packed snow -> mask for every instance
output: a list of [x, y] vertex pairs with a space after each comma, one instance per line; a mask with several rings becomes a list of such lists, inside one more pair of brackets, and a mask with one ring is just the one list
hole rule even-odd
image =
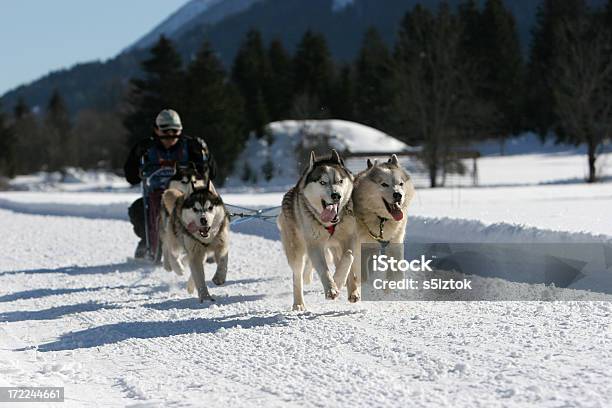
[[[129, 406], [133, 407], [208, 406], [326, 406], [509, 407], [608, 406], [612, 388], [612, 301], [534, 302], [364, 302], [349, 304], [344, 293], [335, 301], [325, 300], [318, 280], [306, 288], [307, 313], [292, 313], [291, 275], [274, 224], [251, 221], [232, 227], [228, 282], [220, 288], [209, 282], [210, 291], [217, 302], [200, 304], [185, 291], [185, 278], [152, 266], [130, 260], [137, 240], [127, 219], [127, 205], [140, 194], [115, 176], [75, 171], [68, 178], [43, 174], [12, 181], [21, 191], [0, 192], [0, 243], [4, 249], [0, 257], [0, 386], [65, 386], [66, 406]], [[506, 242], [612, 242], [612, 219], [608, 216], [612, 194], [612, 183], [581, 184], [586, 158], [575, 149], [563, 151], [521, 151], [519, 147], [508, 156], [495, 157], [493, 149], [478, 161], [481, 186], [465, 188], [454, 186], [434, 190], [419, 188], [410, 209], [407, 239], [424, 238], [443, 241]], [[284, 186], [295, 183], [298, 170], [267, 183], [241, 188], [238, 182], [221, 191], [226, 203], [253, 208], [279, 206]], [[253, 144], [245, 157], [254, 158], [260, 150], [278, 154], [279, 163], [290, 162], [297, 126], [282, 122], [275, 125], [274, 150]], [[500, 291], [529, 293], [550, 290], [542, 285], [496, 279], [487, 282]], [[597, 277], [586, 278], [588, 289], [612, 293], [599, 287]], [[360, 140], [336, 131], [339, 141], [357, 144]], [[206, 265], [207, 278], [211, 278], [215, 265]]]

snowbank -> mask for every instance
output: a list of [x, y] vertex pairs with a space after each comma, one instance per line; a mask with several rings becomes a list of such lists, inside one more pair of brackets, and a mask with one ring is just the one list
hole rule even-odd
[[[397, 152], [408, 151], [413, 149], [404, 143], [376, 129], [357, 123], [341, 120], [314, 120], [300, 121], [288, 120], [269, 123], [268, 128], [271, 144], [265, 138], [259, 139], [251, 136], [236, 163], [234, 172], [226, 181], [225, 185], [234, 190], [242, 188], [246, 185], [255, 185], [260, 188], [282, 190], [295, 184], [301, 165], [309, 158], [305, 157], [296, 157], [296, 150], [306, 134], [313, 135], [328, 135], [327, 143], [340, 152]], [[270, 179], [265, 178], [265, 166], [271, 166]]]

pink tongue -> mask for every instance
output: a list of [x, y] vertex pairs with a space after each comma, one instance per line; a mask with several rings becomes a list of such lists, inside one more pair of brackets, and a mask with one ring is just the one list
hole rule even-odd
[[393, 205], [394, 206], [390, 206], [390, 213], [395, 221], [399, 221], [403, 219], [403, 213], [401, 209], [397, 208]]
[[199, 229], [198, 225], [193, 221], [187, 225], [187, 230], [191, 233], [196, 233]]
[[330, 204], [325, 207], [325, 209], [321, 212], [320, 217], [323, 222], [331, 222], [337, 216], [337, 212], [338, 204]]

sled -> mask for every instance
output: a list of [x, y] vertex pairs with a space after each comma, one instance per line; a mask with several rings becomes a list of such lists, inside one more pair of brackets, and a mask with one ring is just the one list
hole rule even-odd
[[145, 259], [156, 264], [161, 263], [162, 252], [161, 247], [161, 241], [159, 237], [159, 219], [161, 204], [161, 198], [163, 193], [176, 173], [176, 167], [164, 167], [154, 170], [149, 174], [143, 169], [142, 189], [145, 225], [145, 236], [146, 248]]

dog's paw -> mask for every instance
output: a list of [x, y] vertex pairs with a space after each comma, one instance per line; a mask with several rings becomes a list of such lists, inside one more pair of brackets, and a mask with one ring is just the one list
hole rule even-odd
[[199, 296], [199, 302], [202, 303], [205, 301], [209, 301], [213, 302], [216, 300], [209, 294], [202, 294], [200, 295]]
[[349, 302], [354, 303], [355, 303], [361, 300], [361, 296], [360, 291], [358, 291], [356, 290], [351, 293], [348, 298]]
[[292, 308], [293, 311], [301, 312], [306, 310], [305, 305], [303, 304], [294, 304]]
[[325, 295], [326, 299], [334, 300], [335, 299], [339, 296], [339, 290], [335, 286], [326, 291]]
[[215, 274], [212, 279], [212, 282], [219, 286], [224, 284], [226, 280], [225, 277], [221, 277], [216, 274]]

